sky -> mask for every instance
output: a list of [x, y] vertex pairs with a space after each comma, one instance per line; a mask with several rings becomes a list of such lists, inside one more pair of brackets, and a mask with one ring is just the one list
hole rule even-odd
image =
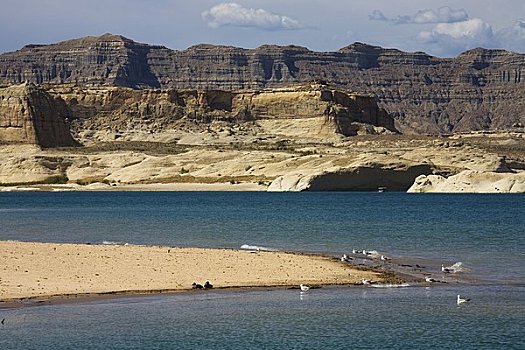
[[452, 57], [466, 50], [478, 47], [499, 48], [525, 53], [525, 0], [278, 0], [237, 0], [231, 1], [195, 0], [2, 0], [0, 15], [0, 52], [14, 51], [28, 44], [48, 44], [84, 36], [108, 33], [119, 34], [139, 42], [161, 45], [178, 50], [202, 43], [254, 48], [264, 44], [293, 45], [303, 46], [316, 51], [335, 51], [356, 41], [409, 51], [422, 51], [439, 57]]

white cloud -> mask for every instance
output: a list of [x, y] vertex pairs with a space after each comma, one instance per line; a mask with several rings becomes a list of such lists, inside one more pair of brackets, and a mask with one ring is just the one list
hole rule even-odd
[[458, 9], [456, 10], [446, 6], [438, 9], [437, 11], [433, 10], [423, 10], [419, 11], [414, 15], [412, 19], [413, 23], [419, 24], [438, 23], [450, 23], [463, 22], [468, 20], [468, 16], [467, 12], [463, 9]]
[[388, 18], [379, 10], [374, 10], [369, 17], [370, 20], [388, 21], [397, 24], [421, 24], [444, 23], [451, 23], [462, 22], [468, 20], [468, 13], [463, 9], [453, 9], [447, 6], [443, 6], [436, 10], [430, 9], [419, 10], [415, 15], [400, 15], [395, 18]]
[[454, 39], [483, 40], [492, 38], [493, 32], [491, 26], [487, 23], [478, 18], [468, 20], [464, 21], [455, 23], [438, 23], [432, 31], [432, 35], [440, 35], [449, 36]]
[[210, 27], [215, 28], [226, 26], [251, 27], [268, 30], [292, 30], [306, 28], [300, 22], [289, 17], [269, 12], [263, 9], [246, 8], [236, 3], [223, 3], [214, 6], [201, 14], [202, 18]]
[[494, 39], [495, 47], [504, 48], [515, 51], [520, 52], [525, 52], [525, 20], [519, 18], [514, 24], [514, 25], [507, 28], [504, 28], [496, 32]]
[[425, 43], [435, 46], [438, 53], [443, 54], [448, 54], [470, 49], [476, 47], [493, 47], [494, 35], [492, 28], [489, 24], [478, 18], [474, 18], [465, 21], [453, 23], [439, 23], [430, 31], [424, 31], [419, 34], [419, 38]]

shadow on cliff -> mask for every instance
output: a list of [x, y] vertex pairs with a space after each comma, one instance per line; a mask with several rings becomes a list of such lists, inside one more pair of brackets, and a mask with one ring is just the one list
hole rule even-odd
[[72, 137], [68, 123], [69, 110], [65, 102], [61, 98], [56, 99], [46, 92], [37, 88], [33, 85], [28, 87], [28, 106], [30, 110], [31, 121], [33, 125], [35, 136], [35, 143], [44, 148], [59, 147], [75, 147], [82, 145]]
[[115, 84], [121, 86], [137, 89], [148, 88], [161, 88], [161, 84], [156, 75], [152, 72], [151, 67], [153, 66], [149, 61], [149, 56], [151, 52], [151, 48], [147, 47], [126, 47], [128, 50], [128, 58], [125, 64], [118, 68], [117, 75], [115, 79]]

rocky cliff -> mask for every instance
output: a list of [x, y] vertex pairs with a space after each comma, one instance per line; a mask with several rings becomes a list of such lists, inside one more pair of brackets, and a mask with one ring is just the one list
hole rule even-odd
[[53, 97], [45, 91], [36, 87], [31, 83], [0, 89], [0, 141], [7, 142], [37, 144], [43, 147], [76, 146], [77, 143], [70, 134], [69, 126], [66, 122], [67, 118], [70, 117], [69, 111], [64, 101]]
[[[211, 124], [238, 126], [250, 121], [253, 133], [264, 124], [291, 123], [291, 129], [300, 124], [308, 129], [300, 138], [324, 140], [353, 135], [363, 132], [368, 133], [366, 126], [373, 132], [396, 132], [393, 119], [383, 110], [379, 108], [373, 96], [347, 92], [319, 84], [305, 84], [276, 89], [231, 91], [213, 90], [160, 90], [111, 87], [88, 88], [56, 86], [50, 89], [43, 89], [29, 83], [0, 89], [0, 141], [33, 143], [46, 147], [75, 145], [68, 127], [82, 141], [84, 135], [105, 133], [108, 137], [103, 141], [126, 140], [132, 136], [134, 140], [149, 141], [154, 137], [167, 132], [198, 133], [203, 132], [209, 136], [213, 134]], [[276, 130], [267, 130], [271, 135]]]
[[318, 123], [318, 130], [312, 130], [312, 134], [349, 136], [357, 134], [362, 124], [380, 127], [391, 132], [396, 132], [393, 119], [383, 110], [379, 108], [373, 96], [348, 92], [318, 84], [303, 84], [282, 88], [255, 90], [226, 91], [218, 90], [137, 90], [115, 87], [82, 89], [84, 88], [56, 88], [49, 90], [52, 94], [65, 101], [77, 122], [75, 128], [97, 130], [110, 129], [114, 132], [123, 134], [135, 130], [144, 130], [151, 134], [182, 127], [181, 120], [207, 127], [214, 121], [223, 121], [235, 123], [250, 121], [277, 120], [301, 120], [316, 119]]
[[377, 95], [380, 106], [394, 117], [398, 129], [406, 133], [427, 133], [434, 134], [473, 130], [507, 128], [525, 123], [525, 115], [522, 111], [525, 104], [525, 55], [499, 50], [473, 49], [454, 58], [436, 58], [420, 52], [412, 53], [355, 43], [336, 52], [314, 52], [302, 47], [265, 45], [255, 49], [245, 49], [223, 46], [199, 45], [180, 51], [138, 43], [117, 35], [107, 34], [99, 37], [89, 37], [48, 45], [29, 45], [15, 52], [0, 55], [0, 84], [14, 84], [29, 81], [39, 84], [70, 84], [80, 86], [115, 85], [134, 88], [228, 90], [269, 88], [316, 80], [320, 80], [352, 90]]

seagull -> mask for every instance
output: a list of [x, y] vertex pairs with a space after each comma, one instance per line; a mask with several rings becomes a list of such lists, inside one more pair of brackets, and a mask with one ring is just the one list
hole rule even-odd
[[388, 261], [392, 259], [387, 257], [386, 257], [383, 255], [381, 255], [380, 259], [383, 261]]
[[457, 304], [460, 305], [460, 304], [469, 302], [471, 300], [468, 298], [461, 298], [459, 294], [457, 296]]
[[364, 285], [370, 285], [371, 283], [371, 281], [363, 278], [361, 281], [361, 284]]
[[455, 272], [454, 269], [452, 269], [448, 267], [447, 268], [443, 266], [445, 265], [441, 264], [441, 271], [445, 273], [453, 273]]
[[207, 281], [206, 281], [203, 287], [205, 289], [209, 289], [213, 288], [213, 285], [209, 283], [211, 282]]
[[437, 282], [435, 279], [428, 276], [425, 276], [425, 281], [428, 282]]
[[301, 292], [307, 292], [310, 288], [311, 287], [301, 284], [300, 285]]
[[345, 254], [342, 254], [344, 255], [340, 258], [341, 262], [347, 262], [353, 259], [349, 257]]
[[357, 254], [360, 252], [355, 249], [353, 249], [352, 252], [352, 254]]

